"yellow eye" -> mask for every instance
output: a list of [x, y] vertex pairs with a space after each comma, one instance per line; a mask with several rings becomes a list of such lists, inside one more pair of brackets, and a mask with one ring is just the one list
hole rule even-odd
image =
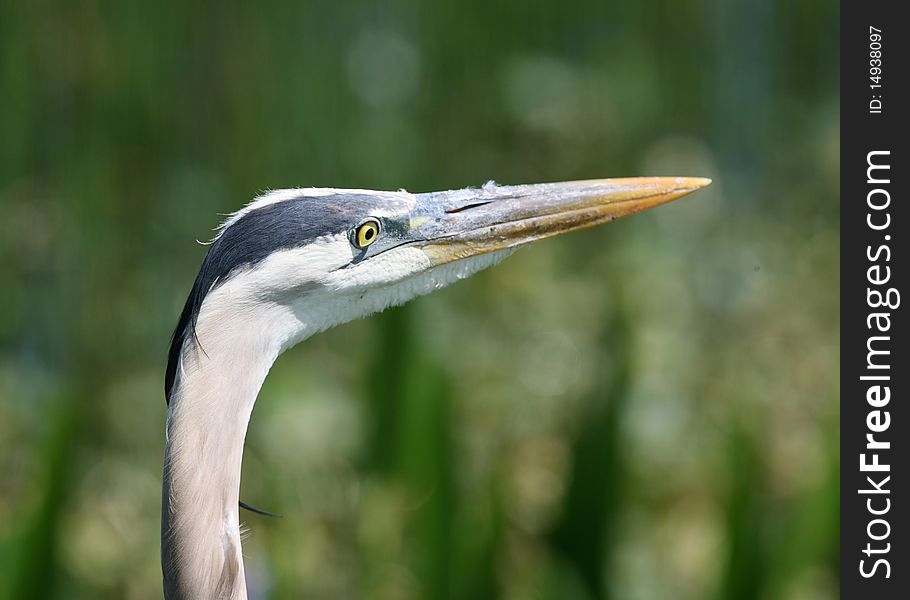
[[354, 243], [357, 247], [362, 249], [367, 247], [373, 243], [378, 237], [380, 229], [380, 222], [371, 219], [358, 226], [354, 234]]

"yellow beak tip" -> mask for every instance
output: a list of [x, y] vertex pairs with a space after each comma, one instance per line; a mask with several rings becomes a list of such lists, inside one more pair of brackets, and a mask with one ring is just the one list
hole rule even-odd
[[680, 182], [684, 188], [699, 189], [705, 187], [709, 185], [713, 182], [711, 178], [693, 177], [689, 177], [685, 178], [681, 178]]

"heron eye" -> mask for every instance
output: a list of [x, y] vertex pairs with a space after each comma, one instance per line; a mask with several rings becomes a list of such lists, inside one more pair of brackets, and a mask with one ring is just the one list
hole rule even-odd
[[367, 247], [373, 243], [377, 238], [380, 230], [380, 225], [378, 221], [371, 219], [358, 226], [354, 233], [354, 242], [355, 246], [362, 249]]

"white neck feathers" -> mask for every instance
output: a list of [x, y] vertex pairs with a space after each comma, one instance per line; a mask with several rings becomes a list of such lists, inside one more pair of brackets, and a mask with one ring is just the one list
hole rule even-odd
[[199, 345], [189, 336], [184, 348], [168, 413], [162, 520], [162, 558], [165, 565], [165, 595], [168, 600], [191, 598], [246, 599], [246, 592], [241, 547], [238, 507], [243, 445], [251, 412], [260, 388], [281, 347], [281, 341], [268, 333], [279, 329], [269, 327], [269, 311], [257, 310], [246, 312], [240, 307], [208, 301], [200, 314], [196, 329]]
[[238, 510], [243, 445], [252, 409], [261, 386], [273, 362], [286, 349], [321, 330], [399, 304], [442, 287], [502, 260], [511, 250], [500, 251], [432, 269], [422, 250], [408, 247], [385, 253], [363, 263], [351, 264], [351, 250], [343, 234], [328, 242], [274, 253], [260, 263], [222, 282], [205, 297], [193, 332], [185, 336], [169, 406], [164, 477], [162, 528], [162, 556], [166, 599], [207, 598], [246, 600]]

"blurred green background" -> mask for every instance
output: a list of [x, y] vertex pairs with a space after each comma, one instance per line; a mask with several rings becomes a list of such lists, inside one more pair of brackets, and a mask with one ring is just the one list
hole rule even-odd
[[318, 335], [279, 359], [259, 398], [247, 439], [242, 498], [285, 516], [280, 521], [245, 513], [247, 573], [256, 598], [472, 599], [817, 599], [838, 597], [838, 6], [809, 0], [586, 1], [196, 2], [62, 2], [0, 1], [0, 598], [160, 598], [159, 519], [164, 416], [163, 374], [169, 337], [206, 247], [199, 245], [226, 214], [269, 187], [324, 186], [425, 191], [478, 185], [637, 175], [686, 175], [714, 177], [713, 187], [653, 212], [523, 249], [504, 264], [407, 306]]

